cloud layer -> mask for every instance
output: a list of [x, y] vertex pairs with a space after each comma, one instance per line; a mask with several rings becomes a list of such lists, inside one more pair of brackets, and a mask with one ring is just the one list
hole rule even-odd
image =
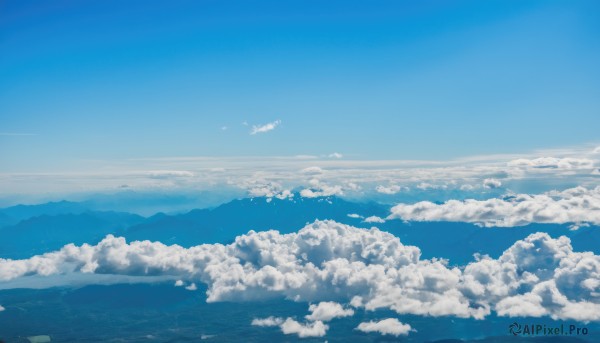
[[379, 321], [372, 321], [360, 323], [356, 329], [367, 333], [376, 332], [385, 335], [392, 335], [397, 336], [404, 335], [408, 335], [412, 329], [410, 325], [401, 323], [398, 319], [394, 318], [390, 318]]
[[[23, 260], [0, 259], [0, 285], [25, 276], [80, 273], [115, 274], [135, 276], [167, 276], [189, 282], [202, 282], [208, 285], [207, 301], [237, 301], [283, 297], [295, 301], [312, 302], [342, 300], [355, 308], [376, 309], [390, 309], [402, 314], [469, 317], [481, 319], [495, 311], [502, 316], [550, 316], [557, 319], [588, 321], [600, 319], [600, 257], [591, 253], [574, 253], [567, 237], [554, 239], [544, 233], [534, 234], [508, 248], [498, 259], [481, 257], [462, 268], [450, 267], [445, 260], [421, 260], [418, 247], [403, 245], [397, 237], [377, 229], [360, 229], [330, 221], [317, 221], [294, 233], [283, 235], [276, 231], [253, 232], [240, 236], [231, 245], [207, 244], [186, 248], [175, 245], [168, 246], [158, 242], [138, 241], [128, 243], [123, 239], [109, 235], [97, 245], [65, 246], [61, 250]], [[319, 304], [311, 310], [310, 318], [323, 320], [349, 312], [348, 309]], [[289, 321], [286, 331], [300, 331], [298, 326]], [[321, 330], [312, 326], [306, 330]]]
[[[431, 199], [443, 200], [473, 198], [482, 199], [500, 195], [500, 190], [511, 190], [521, 193], [538, 193], [555, 189], [564, 189], [575, 184], [594, 188], [598, 183], [600, 155], [590, 146], [578, 149], [543, 151], [525, 155], [511, 155], [475, 156], [445, 161], [375, 160], [355, 158], [340, 158], [340, 154], [282, 156], [210, 157], [179, 157], [102, 161], [94, 160], [65, 166], [45, 172], [0, 173], [0, 203], [14, 204], [16, 199], [29, 202], [41, 201], [51, 194], [64, 198], [65, 193], [112, 191], [126, 187], [131, 190], [187, 192], [207, 191], [223, 194], [224, 189], [233, 193], [230, 199], [243, 195], [273, 197], [273, 192], [258, 192], [257, 184], [279, 185], [280, 191], [303, 190], [306, 197], [341, 195], [351, 198], [404, 202]], [[276, 122], [255, 126], [252, 131], [255, 135], [275, 129], [281, 122]]]
[[499, 199], [495, 198], [484, 200], [450, 200], [442, 204], [437, 204], [427, 201], [420, 202], [413, 204], [398, 204], [391, 209], [391, 214], [387, 219], [397, 219], [421, 221], [442, 221], [475, 223], [487, 227], [499, 226], [504, 227], [520, 226], [532, 223], [553, 223], [557, 224], [574, 223], [585, 223], [600, 224], [600, 187], [589, 189], [582, 187], [578, 187], [560, 191], [553, 191], [538, 195], [518, 194]]

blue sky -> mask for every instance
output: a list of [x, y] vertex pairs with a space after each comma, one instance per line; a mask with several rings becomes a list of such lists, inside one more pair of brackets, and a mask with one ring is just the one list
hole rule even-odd
[[[600, 4], [595, 1], [327, 1], [180, 1], [176, 2], [70, 1], [43, 3], [35, 1], [4, 1], [0, 7], [0, 172], [43, 172], [87, 160], [195, 156], [289, 156], [301, 154], [323, 155], [338, 152], [357, 159], [446, 159], [472, 155], [523, 152], [597, 142], [600, 119], [600, 44]], [[277, 121], [282, 122], [274, 131], [250, 136], [251, 126]]]

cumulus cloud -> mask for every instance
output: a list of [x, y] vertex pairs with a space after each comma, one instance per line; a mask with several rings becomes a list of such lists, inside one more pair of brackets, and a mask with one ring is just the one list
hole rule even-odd
[[255, 326], [266, 327], [272, 327], [279, 326], [284, 322], [282, 318], [271, 316], [270, 316], [266, 318], [256, 318], [252, 320], [251, 325]]
[[312, 314], [305, 316], [306, 319], [312, 321], [321, 321], [326, 322], [336, 318], [351, 316], [354, 314], [354, 310], [350, 309], [345, 309], [341, 304], [334, 302], [321, 302], [318, 304], [310, 304], [309, 310]]
[[396, 336], [403, 335], [408, 335], [412, 329], [410, 325], [401, 323], [398, 319], [394, 318], [389, 318], [379, 321], [372, 321], [360, 323], [356, 329], [368, 333], [373, 332], [377, 332], [384, 335], [392, 335]]
[[1, 304], [0, 307], [0, 312], [5, 311], [5, 309]]
[[276, 182], [269, 182], [262, 180], [255, 180], [251, 182], [248, 182], [246, 186], [248, 189], [248, 195], [251, 197], [266, 197], [267, 199], [276, 198], [283, 200], [286, 199], [290, 199], [294, 197], [294, 194], [288, 189], [284, 189], [282, 185]]
[[284, 334], [297, 334], [300, 338], [311, 337], [321, 337], [325, 335], [329, 327], [321, 321], [317, 321], [303, 324], [291, 318], [287, 318], [280, 326], [281, 329]]
[[328, 196], [343, 195], [343, 188], [339, 185], [329, 185], [315, 178], [309, 181], [310, 188], [301, 189], [300, 194], [301, 196], [307, 198], [323, 197]]
[[516, 159], [508, 162], [508, 166], [513, 167], [544, 169], [564, 169], [568, 170], [577, 169], [592, 169], [594, 166], [594, 161], [586, 158], [576, 158], [568, 157], [564, 158], [550, 157], [539, 157], [541, 158], [529, 159]]
[[369, 223], [385, 223], [385, 221], [384, 219], [377, 216], [371, 216], [364, 219], [364, 222]]
[[253, 125], [252, 129], [250, 133], [252, 135], [254, 135], [260, 133], [265, 133], [273, 130], [278, 126], [281, 124], [281, 120], [275, 120], [275, 121], [262, 125]]
[[[331, 221], [317, 221], [294, 233], [282, 234], [276, 231], [254, 232], [239, 236], [230, 244], [205, 244], [188, 248], [156, 242], [138, 241], [127, 243], [124, 239], [109, 235], [96, 245], [68, 245], [57, 251], [21, 260], [0, 259], [0, 286], [19, 278], [79, 273], [112, 274], [134, 276], [161, 276], [207, 284], [207, 301], [238, 301], [277, 298], [316, 303], [309, 313], [311, 319], [325, 319], [340, 309], [335, 305], [320, 305], [333, 300], [340, 305], [347, 304], [368, 310], [389, 309], [401, 314], [460, 317], [482, 319], [493, 311], [502, 316], [548, 316], [560, 320], [600, 321], [600, 256], [588, 252], [582, 253], [574, 252], [567, 237], [551, 238], [547, 233], [537, 233], [516, 242], [497, 259], [482, 255], [463, 267], [450, 267], [447, 261], [438, 259], [421, 259], [420, 248], [403, 245], [397, 237], [376, 228], [361, 229]], [[303, 337], [324, 335], [328, 327], [320, 320], [303, 324], [289, 318], [280, 325], [284, 333], [294, 333]]]
[[343, 158], [343, 155], [339, 153], [335, 152], [330, 154], [327, 156], [330, 158], [336, 159], [340, 159]]
[[364, 217], [358, 214], [354, 213], [350, 214], [347, 214], [347, 216], [351, 218], [358, 219], [364, 218]]
[[501, 187], [502, 184], [500, 180], [495, 179], [491, 178], [486, 178], [488, 179], [484, 179], [483, 184], [484, 188], [491, 189], [493, 189]]
[[270, 317], [260, 319], [258, 318], [252, 320], [251, 325], [263, 327], [279, 327], [284, 334], [297, 334], [300, 338], [313, 337], [321, 337], [325, 335], [329, 327], [320, 321], [311, 322], [302, 324], [291, 318], [284, 319], [279, 317], [270, 316]]
[[397, 193], [404, 189], [403, 188], [403, 187], [396, 185], [391, 185], [387, 187], [382, 185], [378, 185], [375, 190], [379, 193], [392, 195]]
[[427, 201], [420, 202], [413, 204], [398, 204], [391, 209], [391, 213], [388, 219], [397, 219], [421, 221], [435, 221], [468, 222], [488, 227], [498, 226], [507, 227], [527, 225], [531, 223], [553, 223], [557, 224], [574, 223], [587, 223], [600, 224], [600, 186], [593, 189], [578, 187], [560, 191], [553, 191], [537, 195], [520, 194], [506, 197], [483, 200], [450, 200], [442, 204], [437, 204]]
[[180, 287], [184, 286], [184, 282], [181, 280], [177, 280], [174, 285], [176, 287]]
[[191, 284], [185, 287], [185, 289], [189, 291], [193, 291], [197, 290], [197, 287], [195, 283], [191, 283]]

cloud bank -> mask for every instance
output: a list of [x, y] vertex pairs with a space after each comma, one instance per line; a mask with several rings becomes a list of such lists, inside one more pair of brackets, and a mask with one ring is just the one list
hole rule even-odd
[[589, 189], [582, 187], [578, 187], [559, 191], [552, 191], [537, 195], [520, 194], [499, 198], [495, 198], [484, 200], [450, 200], [442, 204], [436, 204], [428, 201], [424, 201], [413, 204], [399, 204], [393, 207], [387, 219], [398, 219], [420, 221], [442, 221], [475, 223], [487, 227], [507, 227], [527, 225], [533, 223], [552, 223], [556, 224], [575, 223], [588, 223], [600, 225], [600, 187]]
[[[438, 259], [422, 260], [419, 248], [403, 245], [397, 237], [376, 228], [361, 229], [331, 221], [316, 221], [297, 232], [283, 235], [276, 231], [253, 232], [240, 236], [231, 245], [205, 244], [189, 248], [147, 241], [126, 242], [124, 238], [109, 236], [96, 245], [68, 245], [57, 251], [22, 260], [0, 259], [0, 285], [22, 277], [77, 273], [113, 274], [133, 276], [167, 276], [173, 279], [207, 283], [207, 302], [238, 301], [284, 297], [293, 301], [318, 302], [342, 299], [353, 307], [370, 310], [390, 309], [402, 314], [468, 317], [482, 319], [493, 311], [502, 316], [549, 316], [556, 319], [585, 321], [600, 320], [600, 256], [573, 251], [568, 238], [562, 237], [555, 239], [544, 233], [537, 233], [517, 242], [496, 259], [483, 256], [461, 268], [449, 266], [447, 261]], [[340, 314], [339, 307], [319, 304], [312, 311], [311, 318], [321, 319]], [[301, 330], [294, 323], [288, 322], [288, 331]]]

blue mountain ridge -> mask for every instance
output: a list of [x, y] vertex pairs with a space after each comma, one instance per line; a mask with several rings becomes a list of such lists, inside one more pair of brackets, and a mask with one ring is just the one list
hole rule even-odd
[[61, 202], [0, 210], [0, 213], [17, 213], [22, 217], [28, 213], [35, 215], [10, 226], [0, 228], [0, 258], [23, 258], [58, 249], [68, 243], [80, 244], [84, 243], [95, 244], [108, 234], [126, 237], [127, 241], [138, 240], [160, 241], [166, 244], [177, 244], [187, 247], [205, 243], [228, 243], [250, 230], [261, 231], [272, 229], [285, 233], [295, 232], [312, 221], [329, 219], [355, 226], [367, 228], [374, 226], [398, 236], [403, 244], [419, 246], [424, 258], [439, 257], [449, 259], [452, 264], [463, 264], [473, 260], [473, 253], [487, 254], [495, 258], [516, 241], [536, 232], [547, 232], [553, 237], [564, 235], [570, 237], [575, 251], [592, 251], [600, 254], [600, 231], [597, 226], [583, 227], [575, 231], [569, 230], [568, 225], [544, 224], [532, 224], [520, 227], [502, 228], [486, 228], [467, 223], [441, 222], [404, 222], [400, 220], [390, 220], [383, 223], [366, 223], [360, 218], [350, 218], [347, 214], [355, 213], [365, 217], [373, 215], [385, 218], [389, 212], [389, 206], [373, 203], [352, 202], [336, 197], [306, 198], [296, 197], [291, 199], [245, 198], [231, 201], [212, 209], [196, 209], [186, 213], [171, 215], [161, 213], [145, 218], [130, 213], [89, 211], [77, 203]]

